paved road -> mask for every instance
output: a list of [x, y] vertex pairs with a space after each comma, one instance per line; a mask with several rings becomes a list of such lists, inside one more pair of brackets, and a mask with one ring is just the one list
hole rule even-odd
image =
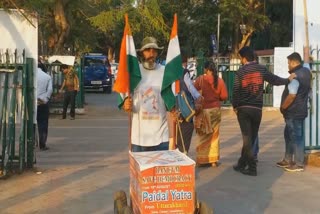
[[[50, 150], [42, 152], [37, 152], [37, 161], [36, 168], [21, 175], [16, 175], [6, 180], [0, 180], [0, 213], [47, 213], [52, 214], [61, 213], [88, 214], [113, 213], [113, 192], [123, 189], [128, 193], [129, 183], [127, 145], [128, 139], [127, 116], [115, 108], [116, 98], [115, 94], [108, 95], [101, 93], [86, 93], [86, 100], [88, 104], [86, 108], [87, 114], [77, 116], [76, 120], [59, 120], [59, 116], [52, 116], [50, 121], [48, 145]], [[265, 111], [260, 132], [261, 147], [260, 152], [257, 177], [250, 177], [242, 175], [233, 171], [232, 166], [236, 161], [240, 152], [241, 144], [240, 131], [234, 114], [229, 110], [223, 110], [221, 133], [221, 165], [217, 168], [196, 168], [196, 187], [199, 199], [205, 201], [214, 208], [215, 213], [222, 214], [290, 213], [294, 214], [303, 213], [313, 214], [320, 213], [320, 193], [320, 168], [307, 167], [304, 173], [287, 173], [276, 167], [275, 162], [279, 160], [283, 153], [283, 121], [278, 111]], [[195, 158], [194, 147], [192, 144], [190, 156]]]

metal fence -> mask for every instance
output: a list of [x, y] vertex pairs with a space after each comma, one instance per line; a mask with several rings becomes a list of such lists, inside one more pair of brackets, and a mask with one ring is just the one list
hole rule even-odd
[[319, 128], [320, 104], [320, 97], [319, 99], [320, 93], [319, 89], [320, 79], [320, 61], [313, 63], [312, 70], [312, 93], [310, 94], [309, 105], [309, 112], [308, 116], [305, 121], [305, 149], [307, 150], [311, 150], [320, 149], [320, 132]]
[[17, 50], [8, 50], [4, 51], [0, 50], [0, 177], [7, 176], [9, 172], [17, 169], [21, 172], [26, 168], [24, 167], [32, 168], [34, 163], [35, 130], [34, 119], [34, 89], [33, 66], [33, 58], [25, 58], [25, 51], [19, 54]]
[[[219, 75], [224, 81], [226, 85], [228, 92], [228, 98], [227, 100], [223, 102], [223, 106], [231, 106], [232, 99], [233, 85], [234, 81], [235, 73], [239, 68], [242, 65], [238, 62], [233, 62], [235, 63], [230, 62], [228, 58], [223, 58], [223, 62], [222, 62], [218, 59], [216, 63], [217, 64], [217, 68], [219, 71]], [[263, 99], [264, 106], [273, 106], [273, 87], [270, 83], [264, 82], [264, 86]], [[199, 53], [197, 57], [197, 76], [203, 74], [203, 65], [206, 59], [207, 60], [212, 60], [212, 58], [205, 58]], [[268, 63], [264, 65], [266, 66], [268, 71], [273, 73], [273, 63]]]

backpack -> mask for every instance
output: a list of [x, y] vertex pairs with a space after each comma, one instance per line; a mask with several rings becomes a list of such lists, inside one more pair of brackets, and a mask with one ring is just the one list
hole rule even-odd
[[185, 68], [183, 76], [180, 79], [180, 91], [177, 96], [176, 99], [177, 105], [177, 109], [179, 112], [181, 117], [187, 122], [191, 122], [193, 117], [195, 114], [195, 105], [194, 100], [186, 85], [184, 81], [184, 74], [185, 76], [186, 72], [190, 72], [186, 69]]

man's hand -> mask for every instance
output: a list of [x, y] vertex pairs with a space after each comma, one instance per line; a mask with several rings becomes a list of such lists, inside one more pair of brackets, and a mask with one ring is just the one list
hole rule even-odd
[[125, 99], [123, 106], [124, 111], [128, 113], [131, 112], [132, 112], [132, 105], [133, 107], [132, 99], [133, 98], [129, 97]]
[[63, 89], [61, 89], [60, 88], [59, 93], [63, 93]]
[[37, 100], [37, 105], [40, 105], [45, 104], [47, 103], [39, 98]]
[[288, 78], [290, 82], [296, 77], [296, 74], [295, 73], [291, 73], [289, 77]]
[[170, 115], [173, 121], [178, 121], [180, 113], [179, 114], [179, 110], [178, 112], [174, 107], [170, 112]]

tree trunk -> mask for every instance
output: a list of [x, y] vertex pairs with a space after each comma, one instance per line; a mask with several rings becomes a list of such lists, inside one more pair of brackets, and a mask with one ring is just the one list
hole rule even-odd
[[56, 30], [54, 38], [56, 38], [55, 44], [54, 47], [54, 53], [57, 54], [61, 53], [60, 54], [64, 52], [64, 45], [65, 41], [69, 34], [70, 28], [65, 15], [64, 7], [66, 2], [63, 2], [63, 0], [56, 0], [55, 3], [53, 12], [55, 25]]
[[233, 32], [233, 36], [232, 49], [233, 50], [230, 56], [230, 60], [232, 58], [238, 58], [237, 56], [239, 49], [239, 24], [235, 24]]
[[113, 62], [114, 60], [114, 48], [110, 46], [108, 48], [108, 58], [110, 62]]
[[251, 29], [249, 29], [247, 33], [242, 36], [242, 40], [240, 44], [239, 45], [239, 51], [242, 47], [246, 46], [249, 46], [251, 42], [251, 37], [253, 33], [253, 30]]

